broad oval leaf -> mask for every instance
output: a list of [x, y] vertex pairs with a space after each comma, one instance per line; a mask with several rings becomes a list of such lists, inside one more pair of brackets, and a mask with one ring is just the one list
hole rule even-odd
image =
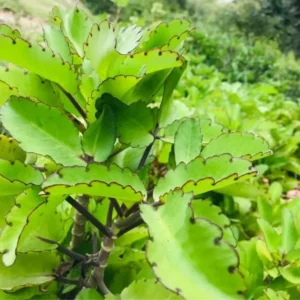
[[10, 85], [5, 82], [0, 80], [0, 88], [1, 92], [0, 99], [0, 106], [1, 106], [13, 95], [18, 95], [19, 93], [18, 89], [15, 87], [10, 86]]
[[18, 161], [24, 162], [26, 158], [26, 153], [21, 149], [16, 141], [12, 138], [8, 137], [4, 135], [0, 135], [0, 158], [3, 159], [11, 161], [20, 160]]
[[106, 160], [112, 152], [116, 139], [116, 130], [115, 117], [111, 108], [107, 105], [105, 105], [101, 114], [99, 118], [95, 122], [90, 125], [84, 133], [82, 143], [84, 152], [90, 156], [94, 158], [94, 160], [98, 162], [102, 162]]
[[235, 157], [242, 157], [253, 161], [271, 155], [272, 153], [267, 142], [262, 138], [250, 133], [230, 133], [226, 134], [223, 134], [216, 138], [210, 141], [206, 147], [203, 150], [201, 154], [204, 158], [225, 153], [229, 153]]
[[187, 119], [181, 123], [179, 127], [175, 136], [174, 149], [175, 155], [175, 159], [177, 166], [181, 162], [187, 164], [198, 156], [200, 155], [201, 150], [201, 146], [202, 136], [199, 122], [195, 119]]
[[81, 143], [78, 130], [68, 118], [67, 115], [62, 114], [57, 108], [50, 107], [40, 103], [35, 103], [27, 99], [14, 97], [7, 102], [1, 111], [1, 119], [5, 127], [20, 144], [23, 149], [28, 152], [32, 152], [49, 156], [58, 163], [65, 165], [85, 165], [84, 161], [80, 157], [83, 153], [81, 147]]
[[29, 215], [40, 205], [46, 200], [38, 196], [40, 189], [36, 187], [26, 190], [16, 198], [15, 203], [16, 204], [12, 209], [6, 216], [7, 225], [1, 233], [0, 240], [0, 252], [3, 253], [2, 260], [5, 266], [12, 266], [16, 259], [16, 251], [20, 236], [27, 222]]
[[68, 167], [60, 169], [57, 174], [53, 174], [46, 179], [42, 185], [44, 192], [51, 195], [60, 195], [83, 194], [116, 198], [122, 201], [131, 202], [135, 202], [143, 200], [146, 196], [146, 191], [143, 184], [136, 174], [134, 174], [128, 169], [122, 169], [116, 165], [111, 165], [108, 167], [95, 163], [91, 163], [86, 168], [82, 167]]
[[154, 190], [154, 200], [158, 200], [170, 191], [178, 189], [183, 189], [184, 192], [194, 192], [195, 195], [226, 186], [238, 182], [246, 180], [257, 175], [257, 171], [254, 169], [249, 161], [239, 158], [234, 158], [228, 154], [224, 154], [219, 156], [211, 157], [205, 160], [200, 156], [186, 165], [183, 163], [177, 166], [175, 170], [169, 170], [164, 178], [161, 178], [158, 182]]
[[0, 51], [0, 59], [10, 62], [27, 69], [51, 81], [55, 82], [61, 86], [67, 91], [72, 94], [76, 92], [77, 88], [77, 75], [73, 67], [68, 63], [62, 60], [60, 56], [53, 53], [50, 49], [42, 47], [36, 44], [32, 44], [20, 38], [13, 39], [7, 36], [0, 35], [0, 42], [1, 46]]
[[152, 133], [154, 129], [154, 119], [153, 110], [147, 107], [145, 103], [140, 101], [130, 105], [123, 110], [117, 113], [117, 130], [119, 139], [121, 143], [135, 147], [143, 148], [150, 144], [155, 139]]
[[[149, 205], [143, 204], [141, 207], [142, 216], [148, 227], [151, 238], [147, 246], [147, 258], [152, 267], [156, 277], [159, 278], [160, 282], [169, 289], [177, 293], [185, 299], [243, 299], [244, 286], [242, 278], [238, 270], [238, 266], [239, 262], [237, 252], [222, 239], [222, 232], [219, 227], [210, 222], [206, 219], [200, 218], [193, 218], [192, 211], [190, 207], [191, 195], [182, 193], [182, 191], [177, 191], [168, 195], [166, 204], [156, 210]], [[174, 270], [174, 265], [179, 272], [170, 272], [170, 270]], [[210, 259], [206, 259], [208, 254]]]
[[0, 263], [0, 289], [9, 291], [18, 288], [35, 285], [39, 285], [54, 280], [53, 272], [57, 267], [59, 263], [59, 259], [56, 253], [47, 251], [49, 252], [33, 253], [23, 254], [19, 254], [15, 263], [13, 266], [7, 267]]

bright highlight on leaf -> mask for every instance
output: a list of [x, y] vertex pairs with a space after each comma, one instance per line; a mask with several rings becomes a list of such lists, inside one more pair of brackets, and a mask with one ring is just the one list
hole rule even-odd
[[[194, 218], [190, 206], [191, 194], [182, 194], [182, 190], [176, 192], [168, 194], [166, 204], [156, 210], [150, 206], [145, 204], [141, 206], [142, 216], [148, 227], [151, 239], [148, 243], [147, 248], [147, 257], [156, 276], [164, 286], [186, 299], [244, 299], [239, 293], [243, 293], [244, 289], [242, 278], [238, 271], [238, 259], [237, 254], [232, 247], [222, 240], [222, 230], [218, 226], [204, 218]], [[208, 252], [210, 259], [207, 259]]]

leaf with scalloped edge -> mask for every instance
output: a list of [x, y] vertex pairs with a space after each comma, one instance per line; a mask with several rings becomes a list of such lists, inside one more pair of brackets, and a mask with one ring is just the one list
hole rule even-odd
[[1, 90], [0, 99], [0, 106], [4, 105], [7, 100], [13, 95], [18, 95], [19, 93], [17, 88], [16, 87], [12, 87], [5, 82], [0, 80], [0, 92]]
[[[67, 235], [71, 225], [72, 225], [73, 221], [70, 216], [66, 221], [62, 216], [57, 210], [58, 205], [59, 205], [64, 201], [65, 197], [59, 196], [47, 197], [47, 200], [42, 203], [28, 214], [25, 226], [24, 226], [19, 238], [17, 246], [17, 253], [26, 253], [32, 251], [42, 251], [54, 249], [58, 246], [54, 244], [46, 243], [37, 238], [37, 236], [56, 241], [59, 243], [61, 243]], [[46, 199], [43, 197], [44, 201]]]
[[78, 7], [74, 7], [68, 12], [63, 12], [58, 8], [52, 11], [52, 17], [59, 19], [60, 25], [65, 35], [73, 46], [81, 58], [84, 54], [83, 45], [87, 40], [92, 27], [92, 20], [86, 15], [84, 11], [79, 9]]
[[2, 264], [0, 264], [0, 289], [9, 291], [18, 288], [30, 286], [35, 285], [39, 285], [54, 280], [53, 272], [59, 264], [60, 260], [56, 253], [47, 251], [48, 252], [21, 254], [19, 254], [14, 265], [8, 268]]
[[185, 32], [186, 31], [191, 29], [191, 24], [190, 22], [178, 19], [176, 19], [167, 23], [165, 22], [161, 22], [157, 27], [153, 29], [148, 33], [145, 34], [142, 39], [140, 48], [138, 49], [145, 51], [153, 48], [162, 47], [165, 45], [169, 44], [170, 40], [175, 36], [179, 36]]
[[128, 287], [123, 290], [120, 296], [121, 300], [140, 300], [141, 298], [141, 294], [143, 299], [149, 299], [174, 300], [178, 300], [183, 299], [175, 293], [170, 291], [167, 289], [157, 281], [154, 279], [143, 279], [141, 280], [135, 281], [131, 283]]
[[21, 162], [22, 161], [15, 161], [13, 162], [3, 159], [0, 158], [0, 175], [11, 181], [19, 181], [26, 184], [30, 184], [39, 185], [42, 183], [43, 179], [42, 173], [30, 165], [26, 165]]
[[26, 158], [26, 153], [20, 148], [18, 144], [14, 139], [1, 134], [0, 135], [0, 159], [3, 159], [11, 161], [20, 160], [18, 161], [24, 162]]
[[208, 220], [222, 228], [223, 234], [223, 239], [229, 243], [235, 246], [236, 246], [237, 241], [231, 229], [230, 228], [230, 221], [222, 212], [220, 208], [220, 207], [213, 205], [210, 201], [206, 200], [193, 200], [191, 206], [192, 208], [194, 213], [194, 217], [196, 218], [201, 217], [199, 218], [204, 218]]
[[142, 28], [135, 26], [137, 25], [132, 25], [132, 26], [120, 28], [117, 33], [117, 39], [116, 50], [122, 54], [127, 54], [134, 50], [137, 46], [139, 43], [142, 36], [143, 35]]
[[57, 95], [49, 81], [42, 78], [34, 73], [28, 71], [17, 67], [13, 65], [8, 66], [10, 67], [4, 67], [0, 66], [0, 79], [9, 85], [17, 88], [17, 92], [12, 92], [11, 95], [26, 97], [29, 97], [35, 101], [37, 100], [49, 105], [54, 106], [60, 107], [62, 106]]
[[5, 266], [12, 266], [16, 259], [16, 251], [20, 236], [27, 222], [29, 215], [41, 204], [47, 200], [38, 196], [40, 189], [36, 187], [34, 187], [24, 191], [23, 193], [16, 197], [15, 203], [17, 203], [6, 216], [7, 225], [1, 233], [0, 240], [0, 252], [3, 253], [2, 260]]
[[20, 194], [23, 191], [28, 187], [29, 187], [29, 184], [26, 184], [18, 180], [16, 180], [12, 181], [0, 175], [0, 196], [3, 197], [11, 196]]
[[12, 28], [5, 24], [0, 24], [0, 34], [8, 36], [12, 38], [16, 38], [21, 36], [20, 32], [16, 29], [12, 29]]
[[4, 105], [1, 111], [1, 120], [4, 126], [19, 143], [22, 148], [26, 151], [50, 156], [56, 162], [65, 165], [85, 165], [84, 161], [79, 158], [83, 153], [81, 147], [81, 143], [78, 130], [69, 119], [68, 116], [62, 113], [56, 108], [47, 106], [41, 103], [35, 103], [27, 99], [14, 97]]
[[63, 59], [63, 60], [68, 62], [71, 64], [73, 63], [73, 59], [70, 48], [68, 42], [61, 29], [56, 27], [57, 26], [46, 26], [44, 29], [44, 39], [49, 48], [55, 53], [59, 54]]
[[[86, 106], [87, 116], [90, 123], [96, 121], [96, 111], [97, 113], [96, 105], [97, 99], [101, 98], [101, 96], [107, 93], [118, 99], [122, 100], [130, 90], [132, 88], [142, 79], [134, 76], [125, 76], [121, 75], [113, 78], [109, 78], [101, 83], [97, 90], [93, 91], [92, 97], [88, 99]], [[132, 102], [125, 102], [124, 103], [129, 105]]]
[[203, 150], [201, 154], [204, 158], [225, 153], [229, 153], [235, 157], [242, 157], [251, 161], [263, 158], [272, 154], [268, 144], [264, 139], [251, 133], [225, 133], [210, 141]]
[[48, 48], [44, 48], [37, 44], [30, 43], [20, 38], [11, 39], [11, 37], [0, 35], [0, 60], [4, 60], [15, 64], [39, 75], [62, 86], [67, 91], [72, 94], [76, 92], [78, 83], [77, 80], [77, 75], [73, 67], [69, 63], [64, 61], [60, 56], [55, 54]]
[[60, 169], [57, 173], [50, 176], [46, 179], [42, 185], [45, 194], [56, 195], [87, 194], [89, 195], [116, 198], [122, 201], [132, 202], [136, 202], [144, 199], [146, 195], [145, 187], [137, 175], [133, 173], [128, 169], [123, 170], [118, 166], [113, 164], [108, 167], [93, 162], [86, 167], [67, 167]]
[[175, 137], [174, 148], [175, 159], [177, 166], [181, 162], [187, 164], [198, 156], [200, 155], [201, 150], [201, 146], [202, 136], [199, 121], [195, 119], [190, 118], [182, 122], [179, 127], [176, 133]]
[[15, 203], [15, 196], [13, 195], [9, 195], [11, 196], [0, 196], [0, 236], [3, 229], [7, 224], [5, 220], [5, 217], [8, 212], [14, 207]]
[[175, 170], [169, 170], [165, 176], [166, 177], [160, 179], [155, 187], [153, 196], [156, 201], [165, 196], [169, 192], [177, 189], [181, 189], [185, 192], [192, 192], [196, 195], [213, 190], [238, 182], [244, 181], [257, 175], [257, 171], [252, 166], [250, 162], [244, 159], [238, 158], [234, 158], [228, 154], [221, 154], [223, 155], [211, 157], [205, 160], [200, 156], [186, 165], [182, 163], [177, 166]]
[[[115, 30], [112, 25], [107, 19], [99, 24], [95, 24], [93, 25], [87, 40], [84, 46], [84, 50], [85, 56], [91, 63], [93, 67], [102, 81], [108, 78], [114, 76], [108, 76], [109, 69], [114, 61], [122, 55], [115, 50], [116, 44], [116, 39]], [[117, 75], [122, 73], [118, 73]]]
[[187, 30], [182, 33], [174, 36], [169, 40], [168, 44], [167, 44], [160, 48], [163, 50], [172, 50], [181, 53], [183, 49], [184, 43], [184, 42], [189, 35], [191, 34], [192, 30]]
[[[227, 132], [227, 131], [222, 125], [212, 122], [212, 120], [208, 119], [203, 119], [199, 120], [201, 132], [203, 137], [202, 144], [202, 145], [206, 145], [209, 141], [221, 135], [222, 134]], [[177, 131], [181, 123], [187, 119], [188, 118], [182, 118], [184, 119], [177, 120], [173, 122], [166, 127], [161, 130], [162, 137], [160, 138], [164, 141], [170, 143], [174, 143], [174, 138]]]
[[[168, 194], [166, 204], [156, 210], [149, 205], [145, 204], [141, 205], [141, 214], [148, 227], [150, 239], [147, 245], [147, 258], [156, 276], [165, 287], [177, 293], [185, 299], [243, 299], [242, 294], [245, 288], [242, 277], [238, 270], [239, 261], [237, 253], [234, 248], [224, 241], [221, 228], [208, 220], [203, 218], [194, 218], [190, 203], [192, 199], [191, 194], [183, 194], [181, 190]], [[174, 265], [179, 272], [170, 272], [170, 270], [174, 270]]]
[[116, 139], [116, 127], [115, 116], [112, 109], [107, 105], [105, 105], [99, 118], [87, 128], [83, 135], [82, 143], [84, 152], [90, 156], [94, 158], [94, 160], [98, 162], [102, 162], [106, 160], [109, 156], [113, 150]]
[[143, 148], [153, 142], [154, 138], [152, 132], [154, 129], [154, 117], [152, 108], [147, 107], [145, 103], [140, 101], [130, 105], [123, 110], [117, 113], [117, 130], [119, 139], [121, 143], [135, 147]]
[[164, 70], [182, 66], [185, 62], [184, 58], [176, 52], [167, 50], [168, 51], [162, 51], [159, 49], [154, 49], [147, 52], [141, 52], [133, 54], [125, 55], [121, 55], [110, 64], [107, 75], [109, 77], [113, 77], [120, 74], [124, 75], [128, 75], [141, 76]]

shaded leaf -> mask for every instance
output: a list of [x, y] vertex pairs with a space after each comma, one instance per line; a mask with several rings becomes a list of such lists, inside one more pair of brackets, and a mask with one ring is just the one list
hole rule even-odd
[[47, 106], [41, 103], [35, 103], [26, 99], [13, 97], [1, 110], [1, 119], [6, 129], [11, 133], [14, 138], [20, 142], [20, 146], [26, 151], [50, 156], [58, 163], [65, 165], [84, 165], [84, 162], [79, 157], [83, 154], [78, 130], [68, 118], [68, 117], [55, 108]]
[[116, 130], [115, 117], [111, 108], [107, 105], [105, 105], [101, 114], [99, 118], [95, 122], [90, 125], [84, 133], [82, 143], [84, 152], [90, 156], [94, 158], [94, 160], [98, 162], [102, 162], [106, 160], [111, 153], [113, 149], [116, 139]]
[[[177, 191], [168, 195], [166, 204], [156, 210], [147, 204], [141, 205], [142, 216], [148, 227], [150, 235], [152, 239], [148, 242], [147, 251], [147, 257], [151, 265], [156, 276], [164, 286], [187, 299], [243, 299], [239, 293], [245, 289], [240, 275], [237, 270], [238, 266], [238, 258], [237, 254], [232, 247], [222, 240], [222, 233], [219, 227], [205, 219], [201, 218], [193, 218], [192, 211], [190, 207], [191, 194], [182, 194], [182, 191]], [[170, 272], [176, 266], [180, 273]], [[211, 259], [206, 259], [208, 254]]]
[[253, 169], [250, 162], [239, 158], [233, 158], [228, 154], [223, 154], [223, 155], [212, 157], [205, 160], [201, 157], [198, 157], [187, 165], [183, 163], [177, 166], [175, 170], [169, 170], [165, 176], [159, 180], [154, 190], [154, 199], [157, 200], [162, 197], [170, 191], [180, 188], [185, 192], [194, 192], [195, 195], [226, 186], [239, 181], [243, 181], [257, 175], [257, 171]]
[[198, 156], [200, 155], [201, 150], [201, 146], [202, 136], [198, 120], [192, 119], [187, 119], [181, 123], [179, 127], [175, 136], [174, 148], [176, 164], [183, 162], [187, 164]]
[[82, 289], [76, 296], [75, 300], [96, 300], [105, 299], [95, 290], [97, 289], [86, 288], [84, 289]]
[[21, 149], [16, 141], [12, 138], [8, 137], [4, 135], [0, 135], [0, 158], [3, 159], [11, 161], [20, 160], [18, 161], [24, 162], [26, 158], [26, 153]]
[[59, 260], [55, 252], [43, 252], [39, 253], [19, 254], [13, 266], [8, 268], [0, 263], [0, 289], [5, 290], [11, 290], [17, 288], [34, 285], [39, 285], [54, 280], [54, 277], [52, 275], [53, 271], [57, 266], [59, 264]]

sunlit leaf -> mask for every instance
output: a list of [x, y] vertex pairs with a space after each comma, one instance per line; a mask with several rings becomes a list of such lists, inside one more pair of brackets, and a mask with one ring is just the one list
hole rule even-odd
[[12, 138], [8, 137], [4, 135], [0, 135], [0, 158], [3, 159], [11, 161], [20, 160], [18, 161], [24, 162], [26, 158], [26, 153], [21, 149], [16, 141]]
[[132, 26], [120, 28], [120, 29], [117, 33], [117, 41], [116, 50], [120, 52], [122, 54], [127, 54], [129, 53], [136, 48], [139, 43], [140, 40], [143, 33], [141, 28], [134, 25], [132, 25]]
[[49, 107], [41, 103], [35, 103], [26, 99], [13, 97], [1, 110], [2, 115], [1, 119], [6, 129], [11, 133], [14, 138], [20, 142], [20, 146], [26, 151], [50, 156], [58, 163], [65, 165], [84, 165], [84, 161], [79, 158], [82, 153], [81, 144], [78, 130], [69, 119], [56, 108]]
[[[238, 257], [236, 252], [227, 243], [222, 240], [222, 233], [219, 227], [205, 219], [201, 218], [193, 218], [192, 211], [189, 206], [191, 199], [191, 194], [182, 194], [182, 191], [177, 191], [168, 195], [166, 204], [156, 210], [150, 206], [145, 204], [141, 206], [142, 216], [148, 227], [151, 238], [147, 246], [147, 257], [151, 265], [156, 276], [164, 286], [187, 299], [240, 299], [244, 298], [240, 294], [244, 289], [242, 278], [238, 271]], [[174, 270], [174, 265], [179, 272], [170, 272], [170, 270]], [[210, 259], [206, 259], [208, 254]]]
[[11, 38], [15, 38], [20, 37], [20, 33], [17, 29], [13, 29], [7, 25], [5, 24], [0, 24], [0, 34], [1, 34], [11, 37]]

